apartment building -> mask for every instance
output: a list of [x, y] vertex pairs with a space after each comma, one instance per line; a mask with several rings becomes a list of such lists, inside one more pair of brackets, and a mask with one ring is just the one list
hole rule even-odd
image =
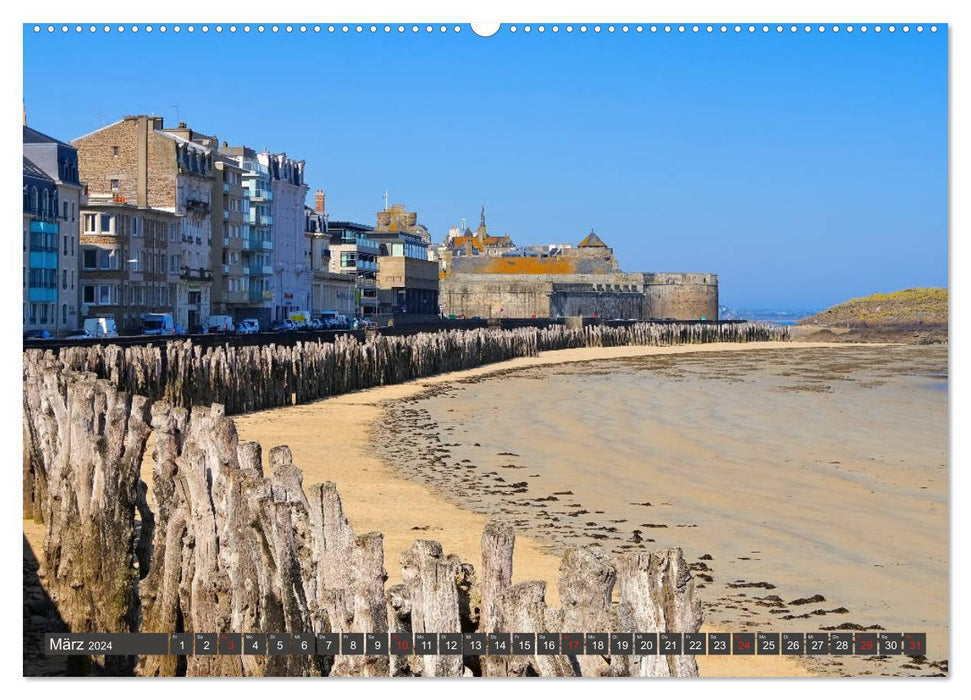
[[175, 215], [178, 224], [176, 241], [168, 241], [168, 256], [176, 255], [180, 263], [174, 308], [175, 321], [190, 331], [204, 326], [211, 312], [212, 266], [210, 255], [212, 244], [212, 211], [211, 200], [214, 181], [213, 153], [211, 147], [195, 142], [196, 135], [181, 122], [175, 129], [165, 129], [162, 118], [144, 115], [129, 116], [70, 142], [78, 151], [81, 180], [87, 185], [89, 196], [100, 201], [107, 197], [132, 204], [139, 209], [161, 210]]
[[126, 202], [122, 196], [88, 196], [81, 209], [80, 266], [80, 301], [82, 317], [112, 317], [121, 334], [136, 334], [142, 330], [142, 313], [175, 313], [181, 276], [181, 223], [173, 212], [145, 207]]
[[[311, 307], [312, 274], [308, 263], [306, 250], [308, 241], [305, 235], [305, 204], [308, 187], [305, 182], [305, 162], [292, 159], [284, 153], [275, 154], [264, 151], [258, 155], [259, 162], [266, 168], [269, 177], [271, 197], [267, 208], [274, 229], [272, 256], [273, 277], [270, 285], [273, 296], [273, 304], [275, 319], [285, 318], [292, 311], [307, 310]], [[251, 203], [251, 222], [260, 218], [260, 213], [254, 214]]]
[[249, 226], [246, 219], [249, 206], [248, 191], [243, 184], [243, 170], [232, 158], [216, 153], [214, 157], [215, 178], [212, 197], [213, 223], [213, 243], [211, 252], [213, 274], [212, 291], [212, 312], [232, 316], [239, 320], [250, 317], [248, 313], [250, 304], [249, 287], [249, 269], [245, 266], [244, 247], [248, 244]]
[[372, 227], [347, 221], [328, 221], [328, 228], [330, 235], [330, 268], [331, 272], [356, 276], [354, 314], [360, 316], [372, 316], [378, 312], [377, 284], [376, 279], [378, 267], [377, 260], [379, 252], [379, 244], [370, 238]]
[[325, 311], [335, 311], [346, 316], [355, 314], [355, 294], [357, 278], [356, 271], [352, 274], [341, 274], [330, 270], [331, 257], [330, 242], [330, 235], [325, 207], [325, 196], [322, 190], [317, 190], [315, 194], [315, 207], [305, 207], [305, 227], [307, 264], [310, 270], [312, 287], [311, 292], [310, 310], [313, 316]]
[[78, 304], [78, 249], [81, 185], [79, 178], [78, 153], [73, 146], [26, 126], [26, 116], [23, 131], [23, 320], [24, 331], [46, 331], [55, 337], [75, 330], [80, 324]]

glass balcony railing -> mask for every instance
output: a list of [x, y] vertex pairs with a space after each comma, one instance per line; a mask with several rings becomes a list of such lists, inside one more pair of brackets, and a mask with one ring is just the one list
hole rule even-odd
[[271, 190], [258, 188], [249, 190], [249, 197], [251, 201], [262, 201], [267, 202], [273, 200], [273, 194]]
[[252, 209], [251, 208], [249, 218], [249, 224], [257, 226], [269, 226], [273, 224], [272, 216], [267, 214], [260, 214], [258, 210]]
[[56, 234], [59, 233], [59, 225], [57, 222], [36, 220], [31, 220], [29, 227], [30, 233], [52, 233]]

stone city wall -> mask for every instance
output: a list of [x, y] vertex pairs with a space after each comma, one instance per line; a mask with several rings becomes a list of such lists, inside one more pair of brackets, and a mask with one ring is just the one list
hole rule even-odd
[[718, 284], [717, 275], [705, 273], [643, 273], [644, 293], [646, 297], [647, 318], [673, 318], [679, 320], [718, 319]]

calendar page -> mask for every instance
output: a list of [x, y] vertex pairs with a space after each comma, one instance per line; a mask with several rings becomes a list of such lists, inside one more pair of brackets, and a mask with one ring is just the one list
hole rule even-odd
[[638, 13], [494, 17], [388, 10], [382, 19], [350, 19], [321, 5], [265, 22], [233, 21], [246, 13], [212, 9], [202, 22], [158, 8], [155, 18], [83, 20], [72, 10], [22, 20], [23, 111], [22, 348], [22, 420], [23, 676], [404, 678], [567, 677], [948, 677], [950, 646], [949, 45], [957, 40], [945, 13], [920, 9], [785, 21], [726, 20], [731, 11], [673, 20]]

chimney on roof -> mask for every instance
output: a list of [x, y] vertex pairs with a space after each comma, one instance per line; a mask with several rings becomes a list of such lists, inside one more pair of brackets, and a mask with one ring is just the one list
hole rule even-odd
[[317, 189], [315, 193], [315, 211], [320, 214], [325, 213], [325, 192], [321, 189]]
[[187, 126], [186, 122], [180, 122], [182, 121], [178, 122], [178, 127], [179, 129], [183, 129], [187, 128]]

